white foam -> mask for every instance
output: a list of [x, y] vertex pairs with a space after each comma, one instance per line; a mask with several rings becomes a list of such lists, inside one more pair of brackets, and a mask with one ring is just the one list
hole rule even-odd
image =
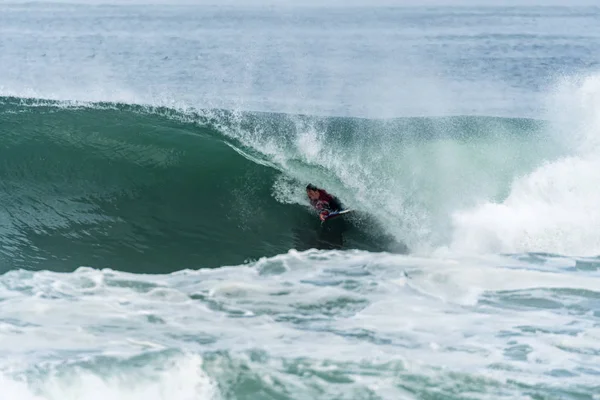
[[2, 398], [13, 400], [102, 400], [106, 399], [123, 400], [169, 400], [173, 399], [190, 400], [218, 400], [220, 396], [214, 383], [203, 370], [201, 357], [192, 355], [173, 360], [162, 360], [154, 366], [152, 362], [129, 370], [116, 367], [111, 371], [102, 370], [94, 371], [84, 367], [67, 367], [68, 371], [52, 370], [59, 367], [48, 366], [49, 372], [40, 376], [21, 374], [19, 378], [10, 378], [0, 373], [0, 383], [2, 387]]
[[570, 79], [560, 85], [549, 101], [549, 118], [553, 125], [553, 130], [568, 153], [565, 157], [546, 163], [528, 174], [514, 178], [509, 196], [501, 203], [485, 202], [477, 207], [456, 211], [453, 216], [454, 226], [452, 248], [458, 251], [471, 252], [520, 252], [535, 251], [587, 256], [600, 254], [600, 232], [597, 228], [600, 223], [600, 187], [594, 183], [600, 181], [600, 115], [598, 111], [600, 104], [600, 75], [593, 75], [578, 79]]
[[[502, 382], [511, 381], [544, 386], [556, 381], [548, 372], [561, 369], [575, 373], [568, 383], [594, 386], [593, 375], [576, 372], [578, 367], [591, 366], [598, 357], [594, 340], [599, 335], [590, 314], [600, 277], [596, 271], [569, 270], [575, 261], [566, 259], [546, 259], [542, 265], [499, 256], [424, 258], [353, 251], [294, 251], [241, 266], [179, 272], [168, 275], [142, 275], [82, 268], [71, 274], [44, 272], [11, 272], [0, 277], [0, 298], [4, 299], [1, 313], [0, 374], [15, 400], [101, 399], [216, 398], [232, 384], [231, 377], [249, 369], [262, 386], [277, 382], [308, 396], [314, 390], [350, 390], [371, 387], [379, 395], [394, 394], [393, 383], [407, 374], [450, 385], [458, 378], [455, 373]], [[351, 378], [353, 383], [343, 389], [310, 374], [290, 373], [286, 366], [302, 363], [307, 370], [335, 373]], [[264, 351], [265, 356], [254, 361], [247, 352]], [[588, 308], [588, 312], [571, 312], [571, 307]], [[403, 365], [392, 373], [387, 369], [396, 364]], [[210, 366], [203, 355], [211, 354]], [[489, 365], [507, 366], [496, 370]]]

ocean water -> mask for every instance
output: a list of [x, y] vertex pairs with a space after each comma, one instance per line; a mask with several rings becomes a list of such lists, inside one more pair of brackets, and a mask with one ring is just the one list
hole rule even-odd
[[[0, 2], [0, 400], [193, 399], [600, 399], [600, 133], [600, 10], [597, 5], [489, 4], [362, 2], [175, 2], [168, 4], [138, 1], [114, 4], [91, 2]], [[302, 189], [308, 182], [324, 187], [356, 211], [321, 226]]]

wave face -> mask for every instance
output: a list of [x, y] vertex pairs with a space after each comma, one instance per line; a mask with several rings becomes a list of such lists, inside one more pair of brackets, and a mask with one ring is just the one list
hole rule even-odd
[[[463, 210], [474, 210], [483, 201], [502, 201], [509, 196], [513, 179], [560, 154], [552, 140], [543, 140], [544, 124], [533, 120], [483, 117], [422, 118], [377, 120], [264, 113], [243, 113], [220, 110], [185, 111], [108, 103], [80, 105], [2, 97], [0, 113], [4, 133], [0, 152], [3, 208], [2, 269], [22, 268], [68, 270], [87, 265], [135, 271], [165, 272], [189, 268], [235, 265], [260, 257], [279, 254], [290, 249], [332, 248], [403, 252], [431, 251], [456, 243], [454, 214]], [[346, 205], [357, 210], [355, 216], [322, 227], [308, 207], [303, 187], [310, 181], [339, 196]]]
[[306, 208], [282, 203], [273, 196], [273, 186], [282, 172], [257, 160], [253, 161], [241, 155], [232, 141], [211, 127], [207, 118], [189, 123], [190, 117], [170, 110], [149, 110], [142, 107], [111, 104], [79, 106], [4, 98], [1, 102], [1, 124], [4, 132], [0, 151], [2, 190], [2, 269], [23, 268], [69, 270], [85, 265], [141, 272], [166, 271], [241, 263], [249, 259], [286, 252], [290, 249], [323, 248], [346, 246], [377, 250], [382, 248], [378, 241], [347, 233], [342, 245], [338, 223], [327, 229], [321, 229], [319, 221]]

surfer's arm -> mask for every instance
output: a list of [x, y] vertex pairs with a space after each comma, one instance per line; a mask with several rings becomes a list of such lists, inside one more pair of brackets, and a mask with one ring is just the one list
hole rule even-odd
[[322, 210], [327, 209], [329, 208], [329, 204], [326, 202], [320, 200], [313, 202], [313, 207], [318, 210]]
[[324, 210], [320, 212], [319, 217], [321, 221], [325, 221], [329, 215], [331, 213], [327, 210]]

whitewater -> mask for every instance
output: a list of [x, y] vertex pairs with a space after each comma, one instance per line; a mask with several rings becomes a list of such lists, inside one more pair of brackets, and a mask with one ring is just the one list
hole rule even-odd
[[[104, 399], [600, 399], [600, 211], [600, 69], [600, 13], [594, 5], [508, 4], [349, 2], [294, 4], [290, 2], [105, 2], [84, 0], [72, 2], [0, 2], [0, 400]], [[304, 188], [309, 181], [338, 196], [354, 213], [322, 225], [307, 203]]]

